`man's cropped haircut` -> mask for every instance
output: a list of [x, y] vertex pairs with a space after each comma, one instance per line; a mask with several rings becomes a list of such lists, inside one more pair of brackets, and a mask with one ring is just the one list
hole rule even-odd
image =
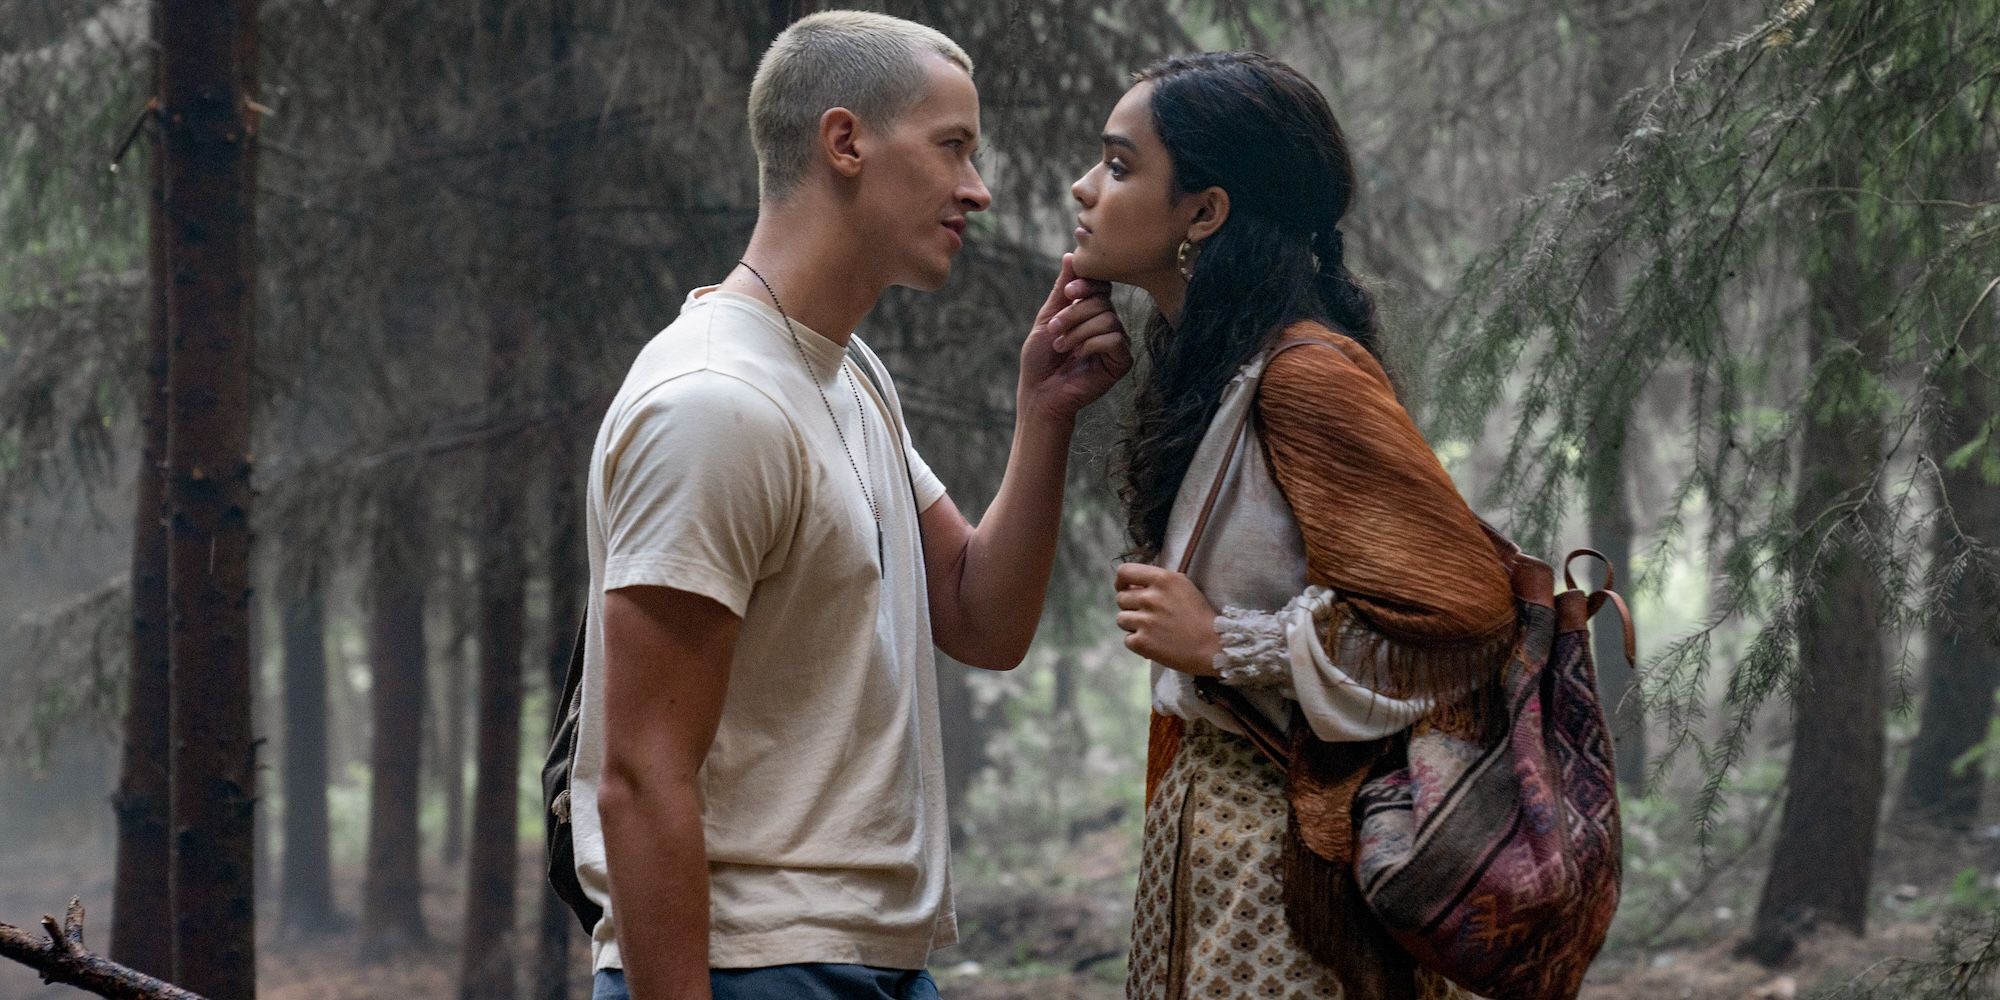
[[805, 177], [812, 161], [821, 116], [829, 109], [842, 106], [873, 127], [886, 128], [926, 97], [926, 55], [937, 54], [971, 75], [973, 62], [960, 46], [932, 27], [874, 12], [839, 10], [813, 14], [796, 21], [775, 39], [761, 59], [750, 90], [749, 113], [752, 142], [759, 162], [761, 197], [769, 199], [785, 196]]

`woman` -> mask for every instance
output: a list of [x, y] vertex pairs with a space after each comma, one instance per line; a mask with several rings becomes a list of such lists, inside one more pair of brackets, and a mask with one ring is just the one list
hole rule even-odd
[[[1137, 998], [1452, 996], [1449, 983], [1418, 969], [1377, 930], [1336, 858], [1311, 885], [1311, 866], [1285, 856], [1289, 808], [1280, 773], [1246, 737], [1261, 722], [1282, 732], [1296, 719], [1345, 753], [1348, 797], [1387, 742], [1419, 717], [1437, 718], [1495, 676], [1513, 635], [1516, 612], [1507, 575], [1489, 540], [1401, 406], [1373, 353], [1377, 322], [1370, 296], [1346, 269], [1340, 222], [1353, 195], [1354, 177], [1342, 132], [1322, 95], [1290, 66], [1251, 52], [1172, 58], [1145, 70], [1106, 121], [1102, 160], [1071, 188], [1081, 208], [1073, 266], [1079, 277], [1137, 285], [1159, 309], [1144, 338], [1147, 363], [1126, 448], [1124, 492], [1136, 560], [1118, 567], [1116, 601], [1127, 647], [1153, 661], [1155, 731], [1128, 995]], [[1200, 678], [1235, 691], [1258, 720], [1232, 715], [1229, 696], [1204, 698]], [[1183, 558], [1198, 520], [1204, 529], [1184, 573]]]

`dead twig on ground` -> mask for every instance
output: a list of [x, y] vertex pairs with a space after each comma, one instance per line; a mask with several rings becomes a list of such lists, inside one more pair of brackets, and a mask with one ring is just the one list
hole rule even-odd
[[79, 898], [72, 898], [60, 927], [53, 916], [42, 916], [45, 940], [6, 923], [0, 923], [0, 955], [34, 968], [46, 983], [66, 984], [115, 1000], [204, 1000], [199, 995], [89, 952], [83, 944], [84, 908]]

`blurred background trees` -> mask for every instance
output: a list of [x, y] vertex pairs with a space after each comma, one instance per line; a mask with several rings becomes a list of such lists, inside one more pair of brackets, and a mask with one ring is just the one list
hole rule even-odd
[[[1293, 62], [1324, 87], [1355, 144], [1363, 186], [1347, 244], [1384, 304], [1393, 376], [1476, 508], [1544, 554], [1587, 543], [1611, 554], [1640, 620], [1641, 666], [1635, 674], [1598, 638], [1631, 834], [1626, 903], [1604, 965], [1647, 976], [1662, 956], [1706, 947], [1782, 963], [1819, 927], [1932, 926], [1949, 910], [1994, 905], [1993, 697], [2000, 680], [2000, 448], [1993, 409], [2000, 321], [2000, 2], [1793, 1], [1739, 5], [1626, 0], [1213, 1], [915, 0], [866, 5], [940, 26], [974, 56], [988, 136], [980, 165], [996, 195], [942, 293], [891, 292], [860, 331], [896, 374], [919, 446], [969, 513], [989, 500], [1005, 458], [1017, 342], [1069, 242], [1069, 191], [1130, 72], [1170, 52], [1252, 45]], [[756, 57], [782, 24], [823, 4], [604, 0], [267, 0], [256, 31], [253, 307], [249, 703], [257, 749], [265, 992], [350, 971], [270, 958], [337, 954], [386, 976], [418, 965], [463, 995], [574, 995], [584, 944], [539, 886], [540, 797], [531, 777], [581, 604], [580, 488], [590, 433], [630, 359], [694, 287], [724, 274], [755, 219], [755, 181], [742, 110]], [[21, 922], [71, 891], [112, 907], [110, 950], [141, 968], [172, 972], [166, 868], [168, 560], [163, 553], [170, 283], [162, 203], [153, 13], [146, 0], [0, 0], [0, 624], [0, 918]], [[1146, 683], [1109, 629], [1108, 568], [1121, 549], [1109, 466], [1123, 395], [1087, 414], [1052, 607], [1028, 666], [1005, 676], [940, 665], [967, 960], [1085, 991], [1116, 988], [1135, 856]]]

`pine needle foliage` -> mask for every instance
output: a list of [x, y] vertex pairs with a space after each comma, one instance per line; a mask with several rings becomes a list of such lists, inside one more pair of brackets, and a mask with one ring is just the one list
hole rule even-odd
[[[1706, 621], [1658, 649], [1643, 667], [1648, 712], [1665, 721], [1669, 744], [1657, 767], [1691, 749], [1710, 778], [1698, 802], [1706, 838], [1727, 773], [1743, 761], [1760, 708], [1800, 683], [1796, 640], [1801, 612], [1815, 600], [1829, 555], [1853, 547], [1882, 583], [1885, 634], [1907, 638], [1932, 617], [1946, 581], [1968, 572], [1993, 577], [1996, 542], [1954, 531], [1937, 473], [1942, 461], [1990, 461], [1991, 428], [1941, 426], [1939, 395], [1962, 378], [1995, 378], [1995, 280], [2000, 278], [2000, 210], [1993, 170], [2000, 143], [2000, 4], [1899, 5], [1866, 0], [1788, 0], [1771, 6], [1761, 23], [1701, 52], [1683, 51], [1665, 84], [1633, 91], [1616, 115], [1622, 139], [1601, 161], [1521, 203], [1505, 236], [1475, 260], [1434, 315], [1446, 342], [1432, 388], [1442, 433], [1473, 438], [1493, 412], [1508, 407], [1514, 422], [1492, 495], [1530, 549], [1551, 551], [1591, 463], [1615, 459], [1584, 447], [1594, 424], [1626, 420], [1635, 397], [1659, 381], [1683, 387], [1678, 422], [1651, 430], [1691, 455], [1654, 530], [1644, 585], [1654, 586], [1670, 555], [1695, 548], [1717, 577]], [[1885, 431], [1859, 489], [1832, 497], [1819, 511], [1796, 511], [1798, 445], [1811, 418], [1878, 420]], [[1874, 277], [1861, 329], [1816, 331], [1804, 288], [1836, 226], [1848, 225]], [[1623, 276], [1609, 315], [1591, 317], [1585, 291], [1594, 271], [1615, 259]], [[1718, 656], [1718, 632], [1747, 623], [1755, 631], [1733, 663]], [[1802, 364], [1807, 336], [1834, 338], [1815, 366]], [[1726, 692], [1718, 725], [1706, 719], [1712, 681]], [[1610, 333], [1591, 337], [1593, 318]]]
[[1949, 915], [1934, 939], [1932, 954], [1921, 958], [1889, 961], [1850, 981], [1807, 992], [1808, 1000], [1989, 1000], [2000, 995], [1996, 974], [2000, 974], [2000, 910], [1966, 909]]
[[0, 10], [8, 18], [0, 32], [0, 535], [19, 526], [29, 501], [68, 500], [110, 483], [139, 389], [145, 339], [143, 218], [147, 200], [143, 152], [135, 147], [122, 161], [123, 173], [110, 170], [118, 146], [145, 106], [144, 9], [132, 3], [54, 5], [16, 0]]

